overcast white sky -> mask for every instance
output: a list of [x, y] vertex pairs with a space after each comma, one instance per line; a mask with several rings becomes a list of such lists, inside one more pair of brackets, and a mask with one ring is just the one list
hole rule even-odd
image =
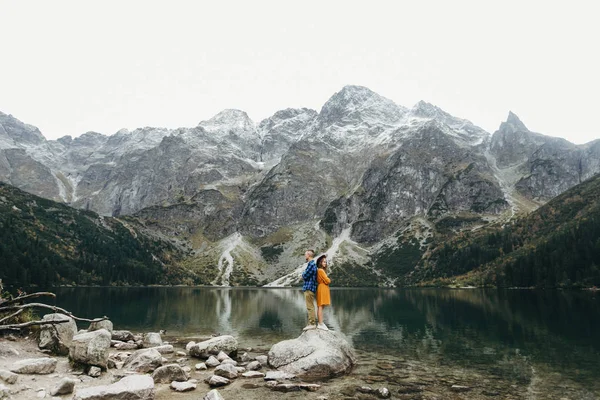
[[111, 135], [121, 128], [194, 126], [225, 108], [243, 109], [257, 122], [286, 107], [309, 107], [319, 110], [325, 101], [346, 84], [363, 85], [407, 107], [424, 99], [493, 133], [512, 109], [531, 130], [581, 143], [600, 138], [598, 119], [600, 108], [600, 71], [598, 7], [594, 1], [348, 1], [93, 1], [0, 1], [0, 110], [38, 127], [46, 137], [77, 136], [89, 130]]

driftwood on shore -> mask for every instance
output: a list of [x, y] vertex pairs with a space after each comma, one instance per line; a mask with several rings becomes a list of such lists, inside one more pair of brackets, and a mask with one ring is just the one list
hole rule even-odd
[[[0, 331], [13, 330], [17, 331], [27, 327], [51, 324], [58, 324], [68, 322], [68, 320], [51, 320], [49, 321], [35, 320], [19, 323], [6, 324], [17, 317], [26, 310], [35, 308], [52, 310], [55, 313], [63, 314], [77, 321], [88, 322], [97, 322], [109, 319], [105, 316], [101, 318], [89, 319], [77, 317], [70, 312], [60, 307], [39, 303], [24, 303], [28, 300], [41, 297], [49, 297], [56, 298], [55, 294], [51, 292], [37, 292], [32, 294], [20, 293], [17, 297], [10, 299], [4, 299], [0, 297], [0, 316], [4, 316], [0, 320]], [[3, 290], [2, 281], [0, 279], [0, 295]], [[12, 312], [12, 314], [5, 316], [4, 315]]]

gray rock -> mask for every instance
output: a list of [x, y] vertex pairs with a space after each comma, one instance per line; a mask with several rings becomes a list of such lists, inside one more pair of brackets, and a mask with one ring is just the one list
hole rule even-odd
[[216, 355], [222, 352], [231, 357], [237, 355], [237, 340], [232, 336], [226, 335], [215, 337], [210, 339], [196, 344], [190, 348], [189, 352], [191, 356], [202, 358], [207, 358], [211, 355]]
[[215, 367], [219, 365], [220, 365], [220, 363], [215, 356], [210, 356], [205, 362], [208, 367]]
[[182, 382], [188, 380], [188, 376], [186, 372], [182, 368], [182, 367], [176, 364], [168, 364], [170, 365], [165, 365], [158, 368], [153, 372], [152, 377], [155, 383], [169, 383], [174, 381], [178, 381]]
[[37, 358], [33, 359], [27, 359], [21, 360], [16, 362], [11, 366], [10, 371], [15, 373], [22, 374], [49, 374], [54, 372], [56, 368], [57, 364], [57, 360], [53, 358]]
[[213, 375], [206, 379], [206, 383], [207, 383], [212, 387], [217, 387], [224, 386], [230, 384], [230, 380], [224, 377], [216, 375]]
[[185, 348], [187, 353], [188, 351], [189, 353], [190, 348], [196, 344], [196, 342], [192, 341], [191, 341], [187, 343]]
[[112, 339], [124, 342], [127, 342], [131, 340], [133, 341], [134, 340], [134, 336], [130, 331], [122, 330], [113, 330], [112, 333]]
[[240, 356], [240, 360], [242, 363], [246, 363], [251, 361], [251, 359], [247, 352], [245, 352]]
[[159, 333], [151, 332], [152, 333], [148, 333], [144, 334], [143, 342], [143, 346], [144, 348], [148, 348], [157, 347], [163, 345], [163, 343], [161, 337]]
[[203, 400], [224, 400], [224, 399], [218, 391], [217, 389], [214, 389], [210, 391], [204, 396]]
[[73, 337], [70, 347], [69, 355], [69, 359], [77, 363], [96, 366], [107, 369], [107, 364], [111, 341], [111, 335], [106, 329], [101, 329], [96, 331], [79, 334]]
[[50, 394], [52, 396], [60, 396], [72, 393], [76, 384], [80, 381], [70, 378], [66, 377], [63, 378], [51, 389]]
[[68, 355], [70, 343], [77, 332], [77, 327], [75, 321], [70, 317], [63, 314], [54, 313], [45, 315], [42, 319], [42, 321], [68, 321], [56, 324], [46, 325], [41, 325], [40, 330], [39, 345], [40, 349], [49, 350], [54, 354], [61, 355]]
[[[182, 351], [177, 351], [176, 354], [178, 356], [183, 357], [187, 355], [187, 353]], [[171, 347], [172, 349], [172, 346]]]
[[265, 376], [265, 374], [257, 371], [250, 371], [242, 373], [242, 376], [245, 378], [264, 378]]
[[122, 342], [120, 342], [114, 345], [115, 350], [116, 349], [121, 350], [133, 350], [138, 349], [138, 346], [134, 343]]
[[255, 359], [257, 361], [264, 367], [268, 366], [268, 356], [264, 355], [259, 355], [261, 356], [256, 356]]
[[258, 361], [253, 361], [249, 363], [246, 366], [247, 369], [252, 371], [254, 370], [258, 370], [262, 368], [262, 364]]
[[95, 378], [100, 377], [101, 375], [101, 370], [100, 368], [95, 366], [91, 366], [88, 372], [88, 376]]
[[150, 376], [140, 375], [134, 375], [125, 377], [119, 381], [111, 385], [91, 387], [82, 389], [78, 389], [72, 400], [154, 400], [155, 396], [154, 386], [154, 382]]
[[[174, 353], [174, 347], [171, 345], [163, 345], [154, 347], [159, 353], [163, 354], [167, 354]], [[183, 355], [185, 356], [185, 352]]]
[[228, 358], [221, 362], [221, 365], [226, 364], [230, 364], [234, 366], [237, 366], [238, 362], [232, 359]]
[[217, 354], [217, 356], [216, 358], [221, 362], [231, 359], [225, 352], [221, 351]]
[[170, 388], [175, 391], [178, 392], [186, 392], [195, 390], [197, 386], [196, 384], [189, 382], [181, 382], [175, 381], [170, 384]]
[[151, 347], [150, 349], [141, 349], [134, 352], [127, 359], [123, 365], [123, 369], [139, 373], [146, 373], [151, 372], [162, 365], [162, 357], [160, 353]]
[[279, 383], [271, 387], [273, 391], [288, 392], [304, 390], [309, 391], [316, 391], [322, 386], [315, 384], [304, 384], [284, 383]]
[[238, 373], [236, 367], [230, 364], [222, 364], [218, 366], [214, 369], [214, 374], [217, 375], [230, 379], [234, 379], [238, 377]]
[[264, 380], [268, 381], [287, 380], [295, 379], [296, 377], [295, 375], [282, 371], [267, 371]]
[[199, 371], [203, 370], [207, 370], [208, 368], [206, 364], [204, 363], [199, 363], [195, 365], [195, 369]]
[[101, 320], [103, 321], [92, 322], [89, 327], [88, 330], [89, 332], [96, 331], [102, 329], [104, 329], [111, 333], [111, 337], [112, 339], [113, 327], [113, 323], [109, 320]]
[[0, 370], [0, 379], [5, 382], [9, 384], [15, 384], [18, 379], [18, 375], [12, 372], [5, 370]]
[[283, 341], [274, 345], [269, 352], [269, 364], [281, 371], [293, 374], [303, 379], [322, 379], [337, 376], [349, 372], [355, 364], [356, 360], [353, 349], [339, 332], [327, 331], [316, 329], [303, 332], [297, 339]]

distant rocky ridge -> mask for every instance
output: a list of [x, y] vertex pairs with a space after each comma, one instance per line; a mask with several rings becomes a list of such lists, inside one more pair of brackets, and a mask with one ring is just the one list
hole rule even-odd
[[[338, 278], [340, 284], [371, 280], [384, 285], [402, 284], [401, 276], [415, 266], [433, 238], [492, 223], [501, 223], [516, 215], [527, 212], [600, 171], [600, 140], [581, 145], [531, 132], [512, 112], [492, 135], [464, 119], [457, 118], [424, 101], [408, 109], [363, 87], [347, 85], [326, 102], [320, 112], [307, 109], [286, 109], [256, 124], [241, 110], [226, 110], [192, 128], [122, 130], [111, 136], [90, 132], [78, 137], [46, 141], [38, 129], [0, 112], [0, 179], [32, 193], [105, 215], [120, 216], [129, 215], [141, 228], [169, 238], [187, 241], [193, 250], [184, 266], [209, 276], [214, 284], [290, 284], [297, 281], [302, 249], [310, 246], [329, 253], [335, 260], [334, 267], [344, 265], [345, 275]], [[397, 258], [402, 259], [400, 267], [392, 265]]]

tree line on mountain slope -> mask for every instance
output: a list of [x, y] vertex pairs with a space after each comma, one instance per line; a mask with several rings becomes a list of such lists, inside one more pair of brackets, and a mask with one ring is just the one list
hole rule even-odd
[[48, 286], [63, 284], [96, 285], [172, 283], [182, 279], [183, 271], [166, 267], [172, 257], [177, 257], [177, 251], [166, 242], [155, 240], [134, 232], [115, 219], [100, 217], [92, 212], [73, 209], [64, 205], [28, 194], [8, 185], [0, 184], [0, 277], [5, 283], [20, 287], [33, 285]]
[[409, 279], [411, 283], [425, 282], [448, 283], [456, 278], [464, 284], [489, 285], [504, 287], [545, 287], [600, 286], [600, 201], [600, 174], [557, 197], [533, 213], [502, 228], [490, 227], [474, 232], [463, 233], [454, 238], [437, 244], [428, 257], [423, 260]]

